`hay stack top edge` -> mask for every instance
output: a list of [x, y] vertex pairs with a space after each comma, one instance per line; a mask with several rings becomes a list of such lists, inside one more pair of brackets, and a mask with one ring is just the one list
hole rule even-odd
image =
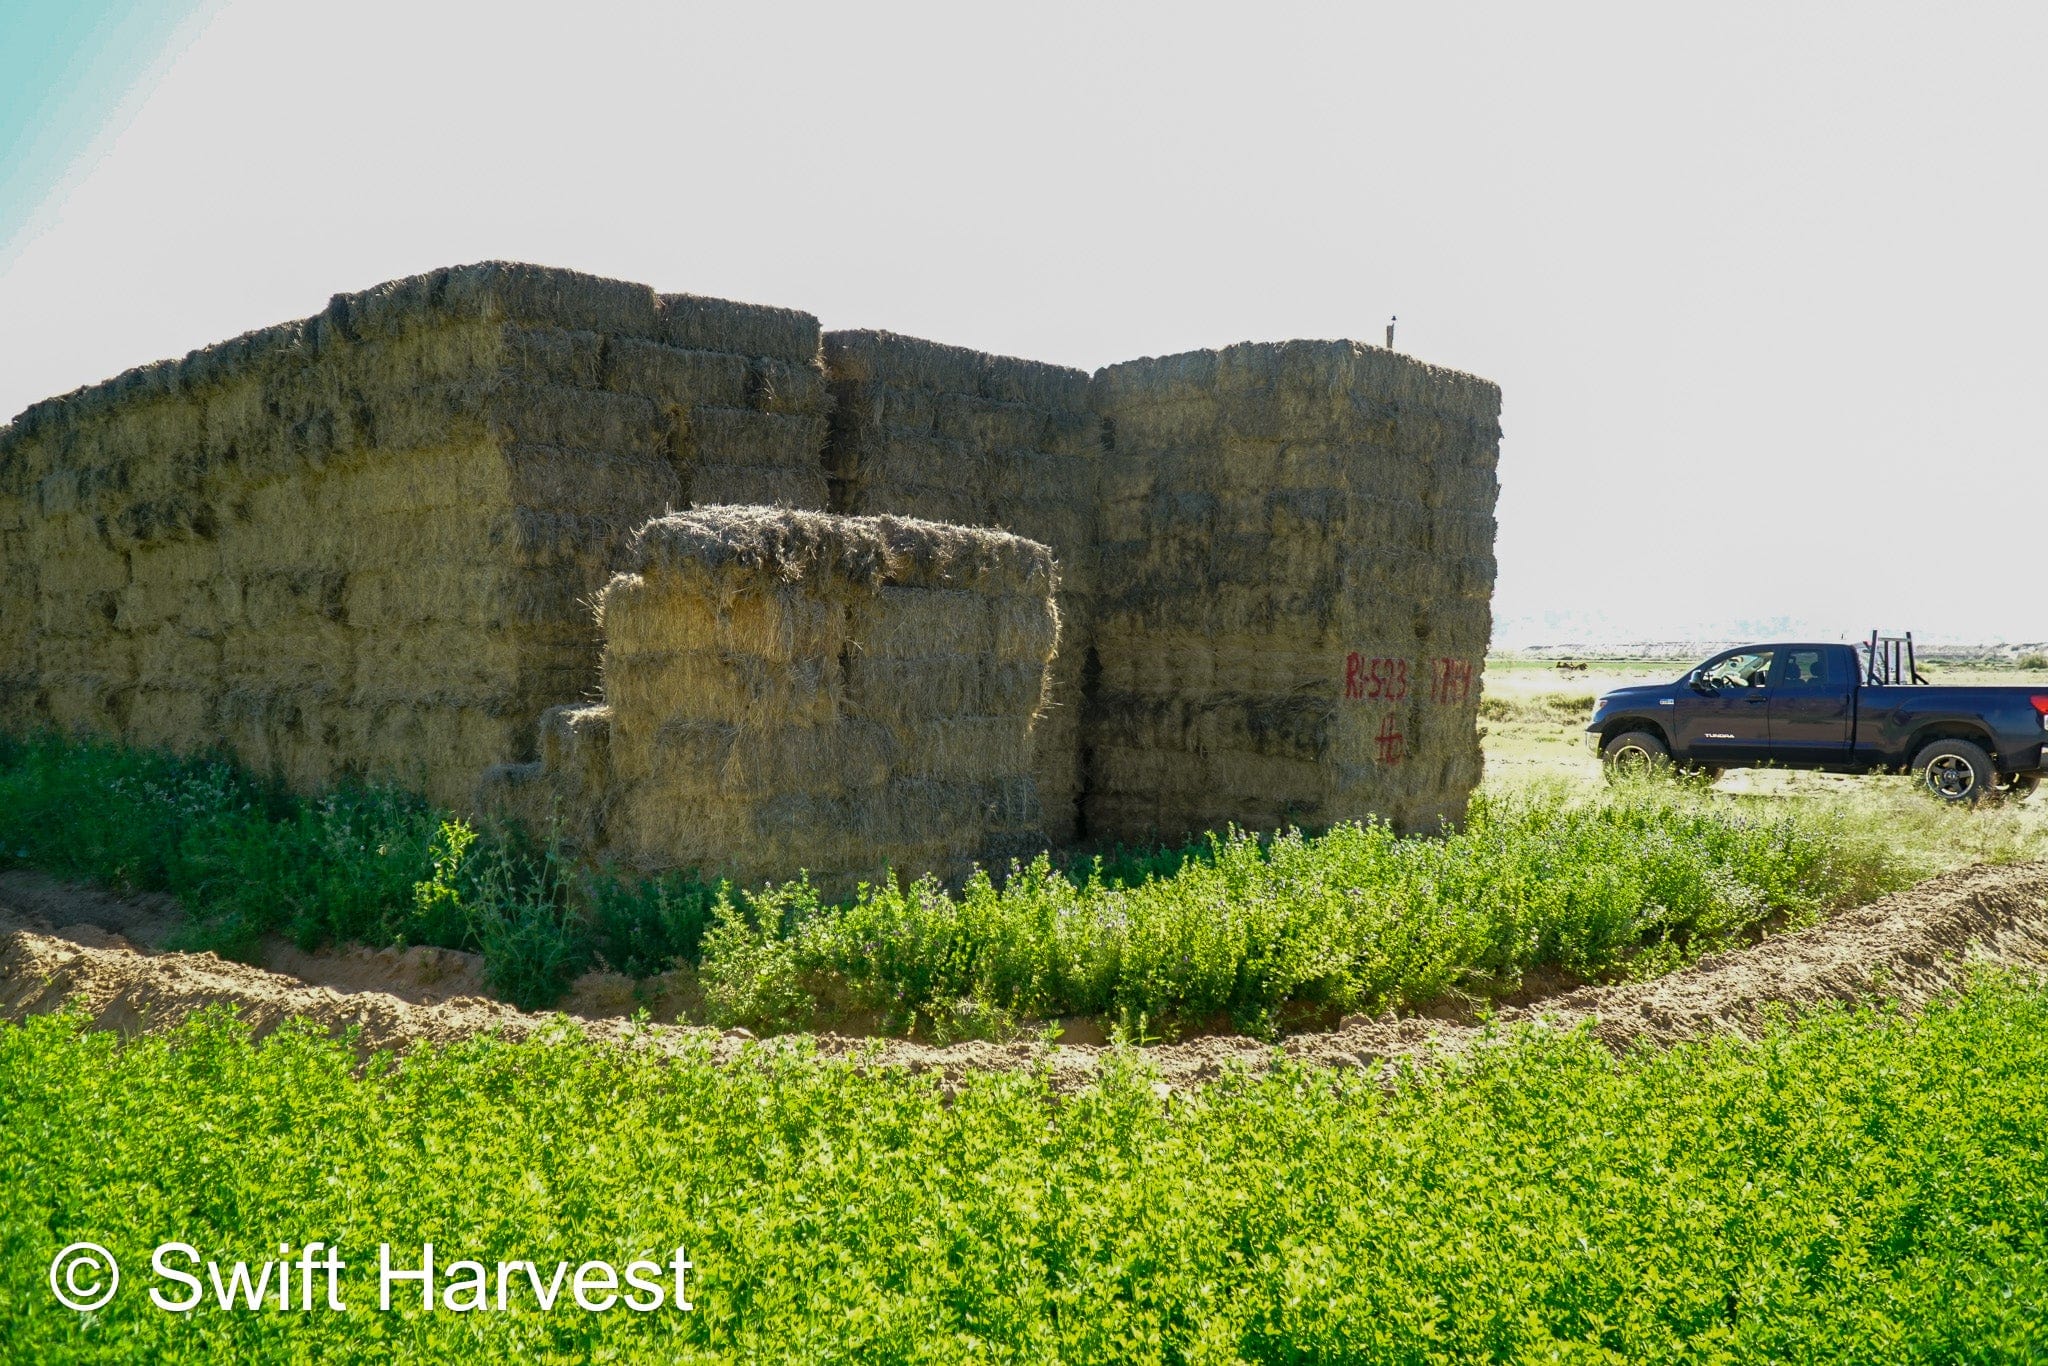
[[864, 586], [932, 586], [963, 581], [1051, 589], [1056, 573], [1053, 551], [1043, 544], [994, 528], [966, 527], [892, 515], [854, 517], [758, 506], [713, 506], [668, 514], [639, 527], [626, 548], [621, 568], [628, 573], [710, 571], [738, 568], [771, 571], [786, 580], [831, 576]]
[[748, 354], [809, 366], [818, 364], [818, 318], [800, 310], [681, 294], [659, 294], [650, 286], [562, 268], [503, 261], [486, 261], [439, 269], [332, 296], [326, 308], [312, 316], [262, 327], [172, 358], [154, 361], [30, 405], [0, 428], [0, 462], [7, 459], [14, 444], [62, 422], [90, 418], [129, 403], [201, 390], [269, 359], [297, 356], [311, 362], [332, 346], [392, 335], [422, 319], [504, 321], [662, 343], [682, 349], [731, 350], [740, 343]]
[[852, 329], [824, 333], [824, 351], [827, 367], [837, 383], [875, 383], [936, 393], [956, 393], [998, 402], [1029, 403], [1058, 408], [1086, 408], [1090, 377], [1085, 370], [908, 336], [885, 330]]
[[1333, 386], [1363, 379], [1365, 392], [1395, 392], [1398, 397], [1427, 400], [1434, 406], [1456, 409], [1473, 419], [1497, 419], [1502, 402], [1499, 384], [1474, 374], [1424, 361], [1397, 351], [1349, 339], [1292, 339], [1272, 342], [1241, 342], [1223, 347], [1136, 358], [1100, 368], [1093, 376], [1098, 406], [1115, 401], [1115, 397], [1180, 385], [1209, 389], [1243, 387], [1286, 375]]

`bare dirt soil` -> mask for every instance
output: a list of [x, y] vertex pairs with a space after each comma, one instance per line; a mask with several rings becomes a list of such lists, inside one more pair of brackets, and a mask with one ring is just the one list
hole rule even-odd
[[[1580, 988], [1497, 1013], [1493, 1027], [1419, 1018], [1348, 1018], [1332, 1031], [1296, 1035], [1277, 1046], [1239, 1037], [1209, 1037], [1139, 1050], [1164, 1087], [1193, 1087], [1238, 1068], [1262, 1070], [1279, 1058], [1347, 1068], [1388, 1069], [1399, 1061], [1456, 1052], [1518, 1024], [1563, 1030], [1583, 1026], [1609, 1047], [1659, 1046], [1719, 1032], [1753, 1035], [1774, 1005], [1794, 1011], [1831, 1001], [1876, 1001], [1907, 1011], [1923, 1005], [1981, 963], [2048, 971], [2048, 863], [1964, 868], [1801, 931], [1712, 957], [1652, 982]], [[482, 996], [473, 956], [421, 949], [306, 955], [274, 947], [272, 966], [305, 971], [317, 981], [198, 954], [149, 951], [174, 922], [175, 907], [119, 898], [13, 873], [0, 878], [0, 1018], [13, 1020], [73, 1003], [101, 1027], [130, 1033], [167, 1026], [208, 1003], [231, 1002], [259, 1036], [298, 1016], [340, 1033], [353, 1028], [359, 1053], [452, 1041], [491, 1030], [514, 1039], [546, 1032], [567, 1035], [561, 1015], [528, 1014]], [[707, 1044], [722, 1058], [736, 1058], [750, 1047], [797, 1048], [956, 1079], [974, 1070], [1045, 1068], [1063, 1089], [1084, 1083], [1110, 1049], [1094, 1043], [965, 1043], [945, 1047], [829, 1035], [752, 1044], [746, 1031], [636, 1025], [629, 1017], [648, 992], [595, 974], [579, 983], [567, 1010], [588, 1038], [670, 1048]]]

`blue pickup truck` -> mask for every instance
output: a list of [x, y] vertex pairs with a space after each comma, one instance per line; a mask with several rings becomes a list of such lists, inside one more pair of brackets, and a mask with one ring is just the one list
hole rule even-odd
[[1846, 773], [1911, 771], [1943, 801], [1967, 804], [2033, 792], [2048, 764], [2048, 687], [1927, 685], [1907, 651], [1898, 651], [1897, 640], [1874, 637], [1870, 645], [1788, 643], [1745, 646], [1717, 654], [1673, 683], [1621, 688], [1598, 698], [1586, 739], [1612, 773], [1680, 767], [1716, 774], [1728, 768], [1762, 765]]

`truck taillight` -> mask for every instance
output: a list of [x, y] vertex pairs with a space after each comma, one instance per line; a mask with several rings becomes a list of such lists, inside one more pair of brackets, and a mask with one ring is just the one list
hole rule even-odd
[[2036, 695], [2030, 699], [2042, 718], [2044, 728], [2048, 728], [2048, 696]]

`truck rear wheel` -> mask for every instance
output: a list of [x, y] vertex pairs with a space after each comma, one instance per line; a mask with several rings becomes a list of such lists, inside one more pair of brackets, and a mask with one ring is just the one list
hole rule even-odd
[[1608, 779], [1663, 773], [1669, 769], [1671, 762], [1668, 748], [1657, 735], [1645, 731], [1630, 731], [1614, 736], [1602, 749], [1601, 756]]
[[1996, 795], [1997, 771], [1988, 753], [1973, 742], [1957, 739], [1940, 739], [1922, 748], [1913, 760], [1912, 770], [1932, 795], [1948, 804], [1975, 805]]

